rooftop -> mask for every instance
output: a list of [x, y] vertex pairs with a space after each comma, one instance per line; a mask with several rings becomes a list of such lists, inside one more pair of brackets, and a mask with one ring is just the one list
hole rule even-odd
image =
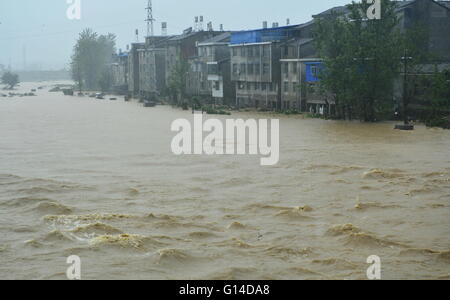
[[203, 41], [200, 44], [199, 42], [199, 46], [210, 44], [214, 44], [229, 43], [231, 38], [231, 32], [224, 32], [224, 33], [207, 40]]
[[231, 35], [231, 45], [258, 43], [280, 41], [285, 40], [294, 37], [294, 32], [301, 25], [292, 25], [290, 26], [278, 27], [244, 31], [233, 32]]

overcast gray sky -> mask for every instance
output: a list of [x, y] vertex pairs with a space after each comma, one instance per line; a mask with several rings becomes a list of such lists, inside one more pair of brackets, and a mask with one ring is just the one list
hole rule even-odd
[[[89, 27], [101, 34], [111, 32], [117, 35], [117, 47], [125, 49], [127, 44], [135, 41], [134, 30], [139, 28], [141, 35], [141, 41], [146, 31], [145, 21], [147, 0], [81, 0], [81, 20], [69, 20], [66, 15], [68, 5], [66, 0], [0, 0], [0, 64], [7, 65], [11, 64], [14, 69], [23, 69], [25, 64], [28, 68], [55, 69], [60, 69], [68, 65], [72, 49], [79, 32], [83, 29]], [[176, 34], [181, 33], [183, 29], [193, 26], [194, 16], [201, 15], [205, 16], [205, 24], [211, 20], [216, 30], [223, 23], [226, 30], [240, 30], [260, 28], [265, 20], [271, 23], [278, 22], [282, 25], [286, 24], [286, 19], [290, 18], [292, 24], [299, 24], [309, 21], [313, 15], [332, 7], [347, 4], [350, 0], [192, 0], [153, 0], [155, 22], [155, 33], [159, 35], [161, 31], [161, 22], [168, 22], [168, 34]]]

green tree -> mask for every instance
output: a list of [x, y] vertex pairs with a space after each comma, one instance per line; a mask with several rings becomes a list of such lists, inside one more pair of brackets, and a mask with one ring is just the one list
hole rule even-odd
[[332, 12], [331, 16], [325, 18], [318, 21], [315, 33], [316, 38], [315, 41], [320, 56], [324, 58], [324, 63], [326, 67], [321, 73], [321, 88], [323, 93], [329, 92], [334, 96], [337, 110], [336, 111], [337, 117], [345, 119], [348, 114], [347, 108], [349, 108], [350, 98], [347, 94], [348, 88], [348, 81], [350, 77], [349, 68], [351, 62], [346, 54], [348, 40], [347, 36], [348, 30], [346, 21], [338, 14]]
[[366, 13], [370, 5], [365, 1], [348, 5], [349, 15], [333, 15], [318, 21], [316, 32], [316, 46], [320, 55], [324, 58], [325, 70], [321, 76], [323, 88], [329, 91], [334, 95], [337, 107], [338, 116], [343, 118], [354, 115], [364, 121], [371, 122], [376, 120], [387, 111], [393, 109], [393, 82], [397, 76], [402, 57], [401, 34], [398, 28], [399, 21], [395, 11], [395, 4], [388, 0], [382, 0], [381, 6], [382, 10], [382, 19], [368, 20]]
[[431, 77], [429, 87], [426, 92], [425, 95], [426, 106], [428, 110], [428, 114], [424, 120], [428, 126], [436, 126], [445, 128], [450, 129], [450, 70], [439, 72], [437, 66], [434, 73]]
[[19, 80], [19, 76], [16, 74], [12, 73], [8, 71], [2, 75], [1, 80], [2, 84], [8, 85], [10, 90], [14, 89], [14, 87], [18, 85], [20, 81]]
[[401, 63], [401, 71], [403, 84], [402, 91], [402, 99], [399, 99], [402, 107], [402, 112], [404, 123], [408, 125], [409, 121], [410, 107], [411, 103], [418, 103], [422, 102], [422, 99], [416, 99], [420, 93], [419, 89], [423, 88], [424, 83], [422, 73], [423, 75], [423, 68], [425, 63], [428, 63], [438, 58], [429, 53], [427, 45], [428, 41], [428, 32], [425, 24], [415, 23], [404, 31], [400, 42], [403, 49], [403, 53]]
[[105, 93], [109, 91], [110, 91], [113, 82], [112, 75], [110, 68], [106, 67], [105, 67], [102, 72], [99, 81], [99, 85], [101, 89], [101, 91]]
[[91, 29], [86, 29], [81, 32], [73, 51], [71, 66], [72, 77], [77, 83], [80, 89], [84, 87], [89, 90], [97, 89], [100, 85], [101, 80], [105, 69], [112, 61], [112, 55], [116, 52], [115, 43], [116, 36], [112, 34], [104, 35], [99, 35]]

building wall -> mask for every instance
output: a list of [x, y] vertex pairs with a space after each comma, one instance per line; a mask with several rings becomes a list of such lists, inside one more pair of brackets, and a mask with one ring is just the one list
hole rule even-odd
[[114, 60], [116, 62], [111, 65], [112, 76], [113, 80], [113, 85], [116, 86], [122, 86], [127, 84], [128, 80], [127, 76], [128, 70], [128, 56], [126, 55], [121, 54], [121, 55], [116, 56]]
[[400, 28], [404, 29], [411, 28], [416, 25], [420, 26], [421, 29], [425, 30], [428, 36], [428, 39], [423, 41], [422, 47], [430, 52], [430, 58], [440, 61], [450, 61], [450, 39], [448, 39], [450, 27], [450, 10], [444, 6], [430, 0], [419, 0], [399, 11], [399, 16], [401, 20]]
[[302, 101], [300, 93], [301, 75], [301, 62], [297, 59], [293, 59], [291, 60], [281, 61], [281, 97], [282, 99], [281, 104], [283, 110], [287, 110], [291, 109], [300, 110]]
[[128, 56], [128, 91], [131, 96], [140, 96], [140, 78], [139, 80], [140, 73], [139, 58], [139, 54], [138, 50], [144, 48], [146, 44], [140, 43], [136, 43], [131, 45], [132, 46]]
[[205, 103], [213, 103], [230, 105], [234, 104], [234, 98], [235, 94], [234, 85], [231, 81], [230, 62], [230, 51], [228, 43], [218, 43], [214, 44], [198, 45], [198, 56], [189, 60], [190, 65], [190, 69], [187, 86], [187, 91], [190, 96], [195, 96]]
[[149, 100], [158, 100], [157, 97], [164, 93], [166, 87], [165, 76], [165, 49], [159, 49], [152, 48], [139, 51], [140, 59], [140, 93], [143, 98]]
[[176, 64], [179, 59], [186, 61], [193, 57], [197, 57], [197, 44], [203, 41], [214, 37], [224, 32], [204, 31], [201, 32], [196, 32], [188, 34], [167, 41], [166, 52], [166, 80], [167, 82]]
[[431, 52], [436, 53], [440, 60], [446, 61], [450, 61], [450, 10], [436, 4], [432, 4], [430, 8], [430, 35], [429, 48]]
[[128, 57], [125, 56], [118, 59], [117, 62], [112, 64], [111, 67], [111, 71], [113, 83], [113, 91], [118, 94], [127, 94], [128, 90], [128, 79], [127, 81], [128, 73], [127, 75], [128, 69]]
[[189, 64], [189, 71], [187, 75], [186, 91], [187, 95], [193, 97], [197, 97], [204, 101], [211, 100], [206, 98], [212, 98], [211, 89], [212, 89], [211, 84], [208, 80], [208, 67], [206, 62], [200, 57], [196, 57], [188, 60]]
[[226, 59], [228, 60], [223, 60], [219, 65], [219, 74], [223, 75], [222, 76], [223, 88], [224, 97], [223, 100], [223, 104], [225, 104], [231, 106], [235, 105], [236, 87], [236, 85], [232, 82], [231, 77], [231, 68], [230, 59]]
[[251, 107], [273, 109], [280, 108], [281, 104], [280, 93], [281, 95], [280, 84], [280, 64], [281, 52], [279, 43], [274, 43], [268, 42], [266, 43], [235, 45], [231, 45], [231, 80], [235, 83], [236, 93], [236, 105], [239, 107]]

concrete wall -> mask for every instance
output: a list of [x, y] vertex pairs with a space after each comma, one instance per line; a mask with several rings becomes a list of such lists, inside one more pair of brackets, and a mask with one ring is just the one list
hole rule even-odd
[[191, 58], [198, 56], [197, 44], [203, 41], [214, 37], [224, 32], [203, 31], [201, 32], [196, 32], [177, 37], [167, 41], [166, 52], [166, 80], [167, 82], [178, 60], [181, 59], [187, 61]]
[[441, 61], [450, 61], [450, 10], [444, 6], [430, 0], [418, 0], [416, 1], [399, 12], [399, 15], [402, 19], [400, 24], [402, 29], [413, 28], [414, 26], [418, 26], [425, 31], [428, 36], [421, 46], [430, 52], [430, 59]]
[[281, 54], [280, 43], [261, 43], [257, 44], [231, 45], [231, 80], [235, 83], [236, 93], [236, 105], [240, 107], [251, 107], [273, 109], [280, 108], [281, 104], [280, 75], [280, 62]]
[[146, 44], [140, 43], [136, 43], [131, 45], [132, 46], [128, 56], [128, 90], [130, 95], [136, 97], [140, 95], [140, 81], [139, 77], [140, 77], [139, 55], [138, 50], [144, 48]]

